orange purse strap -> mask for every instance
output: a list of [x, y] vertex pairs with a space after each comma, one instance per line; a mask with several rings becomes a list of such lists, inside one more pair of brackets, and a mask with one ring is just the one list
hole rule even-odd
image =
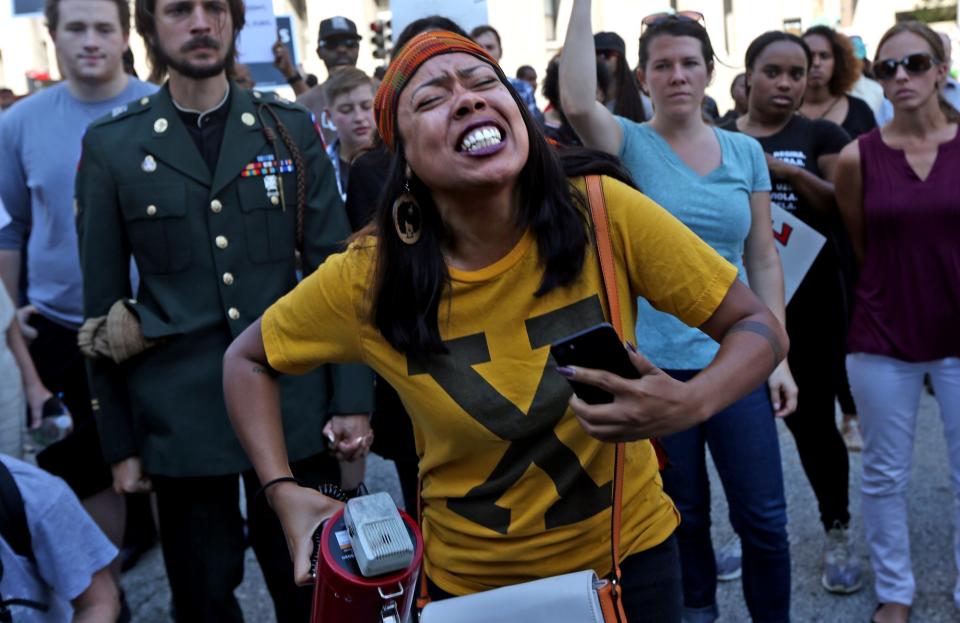
[[[616, 276], [614, 256], [609, 224], [601, 178], [597, 175], [585, 176], [588, 202], [593, 223], [594, 234], [607, 301], [610, 320], [618, 336], [623, 340], [623, 334]], [[611, 550], [614, 577], [618, 586], [621, 578], [620, 559], [620, 538], [625, 452], [624, 443], [617, 443], [615, 447], [615, 464], [613, 486], [613, 504], [611, 516]]]
[[[419, 595], [416, 601], [416, 610], [421, 611], [430, 603], [431, 599], [429, 595], [425, 570], [421, 561], [419, 585]], [[417, 506], [416, 510], [417, 516], [417, 523], [420, 528], [422, 539], [423, 521], [423, 508], [421, 492], [422, 490], [422, 481], [418, 476], [417, 489]]]

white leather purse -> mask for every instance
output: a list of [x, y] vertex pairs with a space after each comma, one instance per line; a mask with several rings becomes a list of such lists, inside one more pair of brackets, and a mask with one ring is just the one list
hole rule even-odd
[[522, 623], [601, 623], [605, 621], [597, 591], [608, 584], [608, 580], [600, 580], [592, 570], [585, 570], [477, 593], [457, 598], [432, 602], [422, 611], [420, 623], [487, 623], [508, 621]]

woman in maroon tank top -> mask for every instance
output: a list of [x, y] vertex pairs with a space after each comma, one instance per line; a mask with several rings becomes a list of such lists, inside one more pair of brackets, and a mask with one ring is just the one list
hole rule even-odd
[[[880, 604], [872, 620], [906, 622], [915, 591], [908, 540], [906, 495], [917, 412], [924, 374], [930, 374], [943, 419], [955, 498], [955, 525], [960, 526], [960, 405], [960, 175], [960, 140], [957, 111], [944, 101], [940, 92], [948, 72], [943, 45], [938, 35], [920, 22], [903, 22], [888, 30], [879, 43], [874, 71], [895, 111], [893, 121], [860, 137], [841, 151], [836, 184], [837, 200], [862, 267], [856, 293], [847, 364], [851, 387], [860, 413], [863, 438], [862, 514]], [[955, 558], [960, 564], [960, 540], [954, 539]], [[954, 591], [954, 601], [960, 608], [960, 581]]]

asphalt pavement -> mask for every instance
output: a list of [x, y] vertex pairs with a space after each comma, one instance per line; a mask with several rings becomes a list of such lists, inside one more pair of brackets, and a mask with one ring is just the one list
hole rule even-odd
[[[911, 623], [937, 623], [960, 622], [960, 612], [953, 606], [952, 591], [956, 575], [952, 545], [954, 499], [950, 487], [942, 425], [935, 401], [929, 395], [923, 394], [914, 453], [914, 462], [909, 492], [910, 534], [917, 593], [912, 612]], [[860, 454], [851, 452], [850, 488], [855, 551], [863, 566], [865, 586], [855, 595], [839, 596], [828, 594], [820, 585], [823, 530], [819, 521], [816, 501], [800, 465], [792, 436], [780, 422], [779, 429], [787, 496], [792, 563], [792, 620], [801, 623], [865, 623], [877, 605], [872, 585], [873, 578], [866, 552], [859, 510]], [[122, 583], [136, 623], [169, 623], [170, 596], [158, 546], [146, 554], [137, 566], [123, 576]], [[245, 576], [237, 594], [248, 623], [275, 623], [272, 605], [253, 553], [248, 549]], [[723, 623], [751, 621], [742, 596], [740, 580], [720, 583], [718, 598]], [[395, 472], [391, 463], [373, 455], [368, 464], [367, 484], [371, 491], [388, 491], [398, 503], [402, 503]], [[713, 503], [715, 546], [724, 543], [731, 535], [722, 489], [712, 472], [715, 496]]]

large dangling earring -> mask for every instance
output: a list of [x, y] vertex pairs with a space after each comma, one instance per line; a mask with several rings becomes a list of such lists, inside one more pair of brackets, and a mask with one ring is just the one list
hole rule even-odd
[[409, 180], [404, 184], [404, 191], [394, 202], [392, 208], [392, 215], [396, 231], [399, 237], [405, 244], [414, 245], [419, 241], [422, 231], [422, 215], [420, 207], [410, 189]]

